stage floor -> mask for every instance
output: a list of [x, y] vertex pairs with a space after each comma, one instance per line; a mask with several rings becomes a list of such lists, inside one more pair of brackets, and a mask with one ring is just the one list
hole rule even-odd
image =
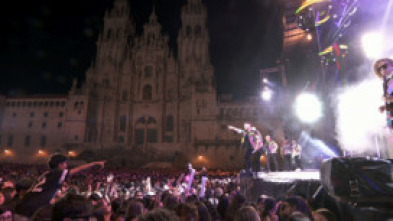
[[267, 173], [261, 172], [252, 174], [240, 173], [240, 183], [241, 189], [248, 199], [255, 202], [260, 195], [267, 195], [277, 197], [281, 197], [296, 194], [300, 194], [307, 197], [312, 196], [319, 187], [321, 185], [320, 180], [320, 174], [319, 170], [315, 169], [309, 169], [307, 170], [298, 171], [272, 172]]
[[263, 172], [258, 172], [254, 178], [257, 179], [262, 179], [266, 181], [274, 182], [278, 182], [282, 183], [283, 182], [290, 182], [306, 180], [310, 181], [311, 180], [320, 180], [320, 174], [319, 170], [315, 169], [308, 169], [310, 170], [295, 171], [275, 172], [271, 172], [267, 173]]

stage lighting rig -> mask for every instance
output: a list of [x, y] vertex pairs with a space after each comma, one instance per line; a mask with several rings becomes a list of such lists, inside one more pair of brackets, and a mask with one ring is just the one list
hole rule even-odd
[[348, 27], [351, 23], [351, 17], [355, 14], [357, 10], [358, 0], [305, 0], [300, 7], [296, 10], [295, 14], [297, 18], [298, 27], [306, 31], [311, 30], [329, 21], [334, 21], [335, 26], [340, 30]]
[[331, 17], [333, 7], [331, 3], [331, 0], [307, 0], [302, 3], [302, 5], [296, 10], [295, 15], [296, 13], [297, 23], [298, 27], [306, 31], [307, 32], [314, 29], [317, 26], [319, 26], [324, 23], [328, 21]]
[[310, 42], [310, 38], [314, 35], [318, 45], [319, 55], [322, 63], [326, 66], [332, 64], [336, 64], [338, 71], [342, 69], [344, 65], [343, 61], [349, 50], [348, 46], [342, 38], [344, 36], [352, 22], [353, 15], [357, 12], [358, 0], [305, 0], [297, 10], [295, 13], [297, 20], [298, 27], [304, 30], [307, 34], [307, 38]]
[[330, 65], [328, 64], [336, 62], [338, 68], [341, 69], [340, 59], [344, 59], [348, 52], [348, 46], [344, 44], [339, 44], [335, 43], [331, 46], [329, 46], [319, 53], [317, 54], [321, 57], [321, 61], [326, 65]]

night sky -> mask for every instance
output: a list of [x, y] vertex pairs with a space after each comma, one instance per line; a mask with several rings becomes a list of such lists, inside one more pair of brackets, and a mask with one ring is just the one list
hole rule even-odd
[[[0, 68], [1, 74], [0, 93], [6, 95], [41, 94], [66, 94], [71, 86], [72, 78], [77, 77], [80, 81], [84, 80], [86, 70], [90, 65], [96, 54], [96, 41], [103, 24], [104, 11], [112, 8], [113, 0], [74, 0], [68, 1], [23, 0], [8, 2], [9, 6], [4, 8], [1, 20], [1, 25], [3, 32], [0, 38]], [[210, 38], [210, 48], [211, 60], [214, 67], [217, 80], [217, 88], [219, 93], [232, 93], [236, 95], [251, 94], [257, 93], [259, 89], [259, 69], [273, 66], [280, 54], [281, 46], [281, 35], [279, 10], [277, 6], [278, 1], [270, 0], [203, 0], [208, 10], [208, 26]], [[176, 49], [176, 40], [178, 31], [181, 24], [180, 17], [181, 6], [185, 4], [187, 0], [129, 0], [131, 5], [132, 17], [137, 26], [137, 34], [141, 32], [143, 24], [147, 22], [154, 3], [159, 21], [163, 27], [163, 33], [169, 35], [171, 48]]]

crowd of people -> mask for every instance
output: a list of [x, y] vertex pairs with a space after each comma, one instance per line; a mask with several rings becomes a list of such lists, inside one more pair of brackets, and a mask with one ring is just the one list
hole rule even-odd
[[327, 208], [319, 208], [300, 194], [281, 197], [261, 195], [256, 202], [249, 201], [243, 193], [240, 185], [238, 171], [210, 171], [204, 168], [199, 170], [195, 169], [189, 163], [184, 171], [180, 171], [172, 169], [152, 170], [140, 169], [116, 169], [105, 166], [105, 162], [93, 162], [68, 169], [67, 158], [61, 154], [53, 154], [49, 161], [49, 166], [41, 165], [1, 164], [0, 171], [1, 184], [0, 199], [0, 220], [102, 220], [106, 221], [143, 220], [209, 220], [213, 221], [224, 220], [262, 220], [266, 221], [299, 220], [338, 220], [337, 215]]

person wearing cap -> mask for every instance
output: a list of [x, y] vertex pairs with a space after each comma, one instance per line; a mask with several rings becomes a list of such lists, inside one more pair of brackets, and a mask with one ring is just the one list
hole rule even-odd
[[393, 106], [393, 60], [389, 58], [382, 58], [374, 62], [373, 67], [374, 73], [377, 77], [383, 81], [383, 99], [385, 103], [385, 104], [380, 106], [379, 108], [380, 112], [382, 112], [386, 111], [387, 119], [387, 124], [391, 130], [393, 127], [393, 120], [391, 114], [392, 116]]
[[70, 169], [68, 169], [67, 161], [67, 157], [60, 153], [54, 153], [50, 158], [48, 163], [50, 170], [43, 173], [29, 189], [21, 200], [17, 204], [15, 208], [15, 214], [16, 220], [27, 220], [40, 208], [49, 205], [52, 200], [55, 196], [57, 192], [67, 178], [83, 170], [96, 166], [104, 167], [105, 162], [101, 161], [84, 164], [80, 166]]

